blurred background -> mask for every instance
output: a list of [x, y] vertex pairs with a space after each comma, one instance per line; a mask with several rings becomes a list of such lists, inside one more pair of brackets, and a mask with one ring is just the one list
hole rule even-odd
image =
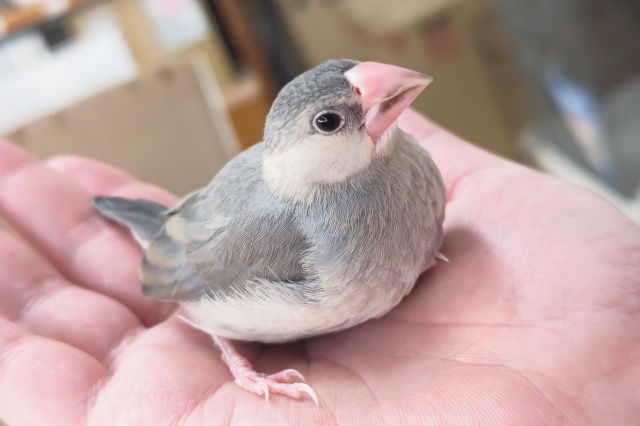
[[44, 158], [57, 153], [80, 153], [117, 165], [137, 176], [181, 194], [206, 183], [230, 157], [261, 140], [265, 116], [278, 90], [298, 73], [330, 58], [349, 58], [392, 63], [432, 75], [435, 81], [413, 105], [434, 121], [485, 149], [596, 190], [640, 223], [640, 0], [119, 0], [0, 0], [0, 135]]

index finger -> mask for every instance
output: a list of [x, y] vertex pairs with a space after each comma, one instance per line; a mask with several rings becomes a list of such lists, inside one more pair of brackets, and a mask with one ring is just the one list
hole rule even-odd
[[142, 253], [131, 241], [126, 233], [100, 218], [93, 208], [91, 194], [71, 179], [51, 169], [17, 146], [0, 140], [0, 213], [11, 226], [43, 254], [71, 281], [116, 299], [132, 310], [147, 326], [163, 319], [169, 312], [170, 305], [148, 299], [142, 296], [137, 270]]

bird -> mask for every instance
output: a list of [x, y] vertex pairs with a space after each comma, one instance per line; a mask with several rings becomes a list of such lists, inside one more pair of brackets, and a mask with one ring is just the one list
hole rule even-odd
[[206, 186], [189, 194], [171, 208], [148, 200], [103, 196], [94, 197], [94, 206], [104, 217], [128, 229], [144, 251], [139, 270], [143, 295], [153, 299], [178, 301], [185, 322], [211, 336], [239, 387], [268, 399], [271, 393], [294, 398], [311, 397], [318, 405], [318, 396], [297, 370], [289, 369], [273, 374], [260, 373], [236, 350], [234, 342], [284, 343], [340, 331], [385, 315], [409, 294], [420, 275], [445, 256], [441, 254], [446, 195], [442, 175], [428, 152], [398, 126], [398, 118], [433, 80], [428, 75], [390, 64], [334, 58], [299, 74], [279, 91], [267, 115], [262, 141], [232, 158]]

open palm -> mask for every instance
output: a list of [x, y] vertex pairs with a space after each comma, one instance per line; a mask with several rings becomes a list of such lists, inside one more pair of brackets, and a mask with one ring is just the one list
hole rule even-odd
[[450, 424], [454, 425], [637, 424], [640, 414], [640, 229], [612, 206], [591, 193], [492, 156], [461, 141], [408, 110], [400, 125], [415, 135], [432, 154], [446, 179], [448, 198], [444, 254], [451, 260], [430, 270], [402, 304], [385, 317], [346, 331], [285, 346], [246, 345], [241, 348], [260, 371], [273, 372], [286, 368], [298, 368], [318, 394], [321, 404], [275, 396], [268, 402], [236, 386], [209, 337], [185, 325], [174, 315], [176, 305], [143, 299], [136, 271], [142, 253], [125, 232], [100, 218], [92, 209], [91, 195], [102, 194], [149, 198], [166, 204], [176, 201], [171, 195], [102, 164], [80, 158], [56, 158], [45, 165], [9, 143], [0, 143], [0, 212], [21, 237], [0, 231], [0, 416], [11, 425], [36, 424], [105, 424], [150, 425], [177, 424]]

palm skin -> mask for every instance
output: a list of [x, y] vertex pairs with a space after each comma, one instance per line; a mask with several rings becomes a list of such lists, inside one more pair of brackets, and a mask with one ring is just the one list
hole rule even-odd
[[22, 238], [0, 232], [0, 416], [11, 425], [51, 424], [295, 424], [538, 425], [633, 425], [640, 415], [640, 229], [612, 206], [591, 193], [492, 156], [461, 141], [408, 110], [400, 125], [415, 135], [432, 154], [445, 177], [448, 193], [444, 254], [451, 260], [428, 271], [401, 305], [381, 319], [339, 333], [281, 346], [248, 345], [241, 347], [260, 372], [273, 372], [292, 367], [301, 371], [320, 398], [319, 409], [310, 401], [274, 396], [269, 403], [235, 385], [210, 338], [180, 322], [172, 305], [142, 298], [136, 272], [141, 253], [127, 233], [100, 218], [90, 206], [93, 193], [145, 198], [171, 204], [175, 200], [171, 195], [139, 182], [119, 171], [86, 159], [63, 157], [40, 163], [10, 144], [0, 144], [0, 212]]

